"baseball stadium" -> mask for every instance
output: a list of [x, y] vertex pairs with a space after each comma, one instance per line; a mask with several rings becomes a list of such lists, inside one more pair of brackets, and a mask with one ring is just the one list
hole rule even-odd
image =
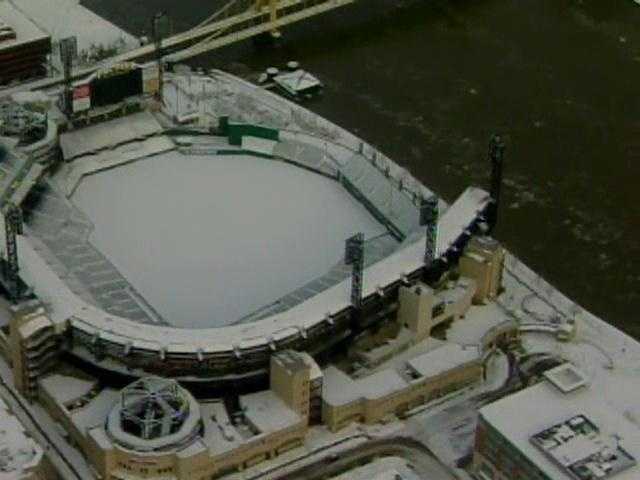
[[[436, 262], [425, 262], [426, 231], [420, 210], [431, 193], [406, 173], [374, 148], [332, 124], [333, 139], [278, 124], [253, 123], [221, 114], [215, 129], [185, 127], [133, 102], [118, 103], [117, 114], [99, 98], [100, 83], [112, 76], [94, 77], [78, 87], [74, 102], [91, 90], [92, 112], [103, 112], [106, 118], [53, 135], [51, 151], [63, 158], [54, 169], [30, 169], [27, 178], [7, 198], [22, 206], [25, 233], [17, 238], [20, 280], [45, 307], [60, 349], [80, 362], [105, 371], [132, 377], [160, 374], [188, 382], [221, 382], [265, 378], [271, 353], [290, 348], [317, 355], [328, 351], [396, 310], [398, 287], [423, 276], [426, 268], [441, 268], [457, 256], [476, 229], [483, 227], [490, 196], [481, 189], [469, 188], [451, 206], [441, 205], [437, 227]], [[7, 180], [21, 173], [19, 156], [5, 162]], [[355, 240], [362, 254], [357, 262], [345, 250], [347, 239]], [[253, 87], [235, 80], [234, 89], [250, 97]], [[172, 101], [170, 84], [165, 91], [168, 103], [179, 100], [177, 87]], [[271, 95], [278, 105], [286, 101]]]

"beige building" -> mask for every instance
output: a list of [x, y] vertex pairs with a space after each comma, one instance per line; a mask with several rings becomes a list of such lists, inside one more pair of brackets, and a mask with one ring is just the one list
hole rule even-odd
[[422, 283], [409, 287], [400, 287], [399, 294], [399, 308], [397, 318], [398, 323], [411, 331], [417, 342], [431, 335], [432, 329], [443, 323], [449, 324], [463, 317], [470, 307], [477, 290], [476, 282], [469, 278], [463, 277], [437, 291]]
[[[322, 421], [334, 432], [353, 422], [375, 423], [390, 415], [396, 415], [474, 383], [482, 378], [484, 356], [498, 344], [517, 339], [517, 325], [513, 322], [490, 325], [476, 325], [483, 336], [465, 348], [462, 344], [442, 341], [431, 337], [446, 338], [444, 331], [467, 314], [473, 303], [481, 303], [498, 295], [501, 287], [504, 252], [498, 243], [488, 238], [472, 239], [461, 260], [459, 278], [445, 282], [436, 289], [422, 283], [400, 287], [396, 322], [361, 340], [349, 352], [359, 365], [350, 375], [334, 366], [324, 370]], [[427, 344], [427, 351], [406, 359], [413, 346]]]
[[46, 314], [43, 307], [36, 304], [27, 304], [20, 307], [14, 314], [10, 322], [9, 347], [9, 356], [12, 366], [16, 387], [26, 397], [32, 399], [37, 396], [37, 380], [53, 368], [56, 364], [56, 360], [60, 351], [60, 338], [53, 323]]
[[362, 378], [355, 378], [332, 365], [324, 371], [323, 406], [323, 421], [331, 431], [336, 431], [353, 422], [359, 422], [368, 424], [377, 422], [390, 415], [402, 414], [408, 410], [481, 380], [483, 370], [480, 353], [476, 347], [466, 348], [459, 345], [430, 339], [430, 350], [409, 360], [400, 360], [388, 368], [377, 370]]
[[311, 376], [318, 368], [309, 355], [291, 351], [283, 351], [272, 356], [271, 390], [240, 396], [238, 408], [231, 412], [221, 401], [199, 402], [173, 380], [151, 377], [140, 379], [121, 391], [101, 388], [97, 380], [80, 378], [77, 374], [54, 374], [40, 380], [40, 398], [45, 407], [69, 432], [71, 442], [79, 446], [101, 477], [108, 480], [156, 479], [177, 480], [208, 480], [227, 473], [244, 469], [302, 445], [308, 429]]
[[408, 287], [400, 287], [399, 292], [398, 311], [395, 322], [390, 322], [382, 326], [377, 331], [357, 340], [350, 349], [350, 355], [356, 363], [370, 369], [375, 367], [391, 359], [395, 356], [434, 334], [437, 329], [445, 330], [456, 320], [464, 316], [470, 307], [475, 293], [476, 286], [473, 280], [466, 278], [460, 278], [454, 281], [448, 281], [437, 290], [421, 283]]
[[287, 406], [307, 420], [309, 416], [310, 398], [310, 378], [311, 366], [306, 357], [299, 353], [294, 351], [284, 351], [279, 354], [271, 356], [270, 365], [270, 390], [276, 394]]
[[477, 285], [476, 293], [473, 298], [474, 303], [483, 303], [487, 300], [493, 299], [497, 297], [502, 287], [502, 276], [504, 265], [505, 252], [501, 245], [495, 240], [489, 237], [476, 237], [472, 238], [459, 261], [459, 269], [462, 276], [474, 279]]
[[277, 394], [295, 411], [308, 418], [310, 423], [319, 423], [321, 419], [323, 374], [320, 368], [311, 355], [306, 352], [284, 351], [277, 355], [272, 355], [270, 363], [270, 389]]

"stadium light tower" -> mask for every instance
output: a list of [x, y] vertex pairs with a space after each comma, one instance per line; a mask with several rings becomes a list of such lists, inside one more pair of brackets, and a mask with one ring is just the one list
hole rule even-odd
[[346, 240], [345, 257], [345, 263], [352, 266], [351, 297], [352, 306], [358, 310], [362, 307], [362, 293], [363, 281], [364, 259], [364, 233], [359, 233]]
[[72, 75], [73, 63], [78, 54], [78, 50], [77, 37], [72, 36], [61, 39], [59, 43], [59, 49], [61, 62], [63, 66], [64, 81], [63, 104], [63, 110], [68, 114], [73, 114], [72, 81]]
[[496, 134], [491, 138], [489, 148], [489, 158], [491, 162], [491, 183], [490, 188], [491, 204], [488, 211], [489, 234], [493, 231], [497, 223], [501, 192], [503, 172], [503, 166], [505, 146], [501, 136]]
[[422, 197], [420, 208], [420, 224], [426, 227], [426, 234], [425, 253], [424, 258], [425, 266], [428, 270], [433, 264], [437, 255], [437, 246], [438, 226], [439, 216], [438, 199], [434, 194], [433, 196], [426, 198]]
[[169, 18], [165, 12], [157, 12], [152, 19], [151, 31], [155, 47], [156, 60], [158, 65], [158, 98], [160, 102], [163, 102], [163, 90], [164, 84], [162, 41], [169, 33]]

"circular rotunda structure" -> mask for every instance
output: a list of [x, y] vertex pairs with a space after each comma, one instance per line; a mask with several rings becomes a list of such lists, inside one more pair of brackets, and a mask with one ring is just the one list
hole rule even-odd
[[123, 389], [120, 395], [120, 399], [113, 408], [107, 420], [107, 429], [112, 439], [122, 446], [137, 451], [153, 451], [170, 449], [188, 444], [200, 431], [201, 421], [199, 407], [194, 398], [174, 380], [157, 377], [143, 377]]

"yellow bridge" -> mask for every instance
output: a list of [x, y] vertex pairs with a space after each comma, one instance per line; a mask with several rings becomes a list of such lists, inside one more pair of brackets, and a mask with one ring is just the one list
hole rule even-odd
[[[281, 27], [357, 2], [355, 0], [231, 0], [198, 25], [186, 31], [164, 38], [161, 43], [162, 51], [166, 53], [164, 59], [168, 62], [178, 62], [236, 42], [266, 33], [270, 33], [277, 36]], [[149, 44], [125, 52], [88, 67], [76, 69], [72, 72], [72, 78], [76, 79], [85, 77], [103, 67], [123, 62], [134, 61], [153, 56], [156, 51], [155, 44]], [[34, 81], [1, 91], [4, 96], [18, 91], [42, 89], [63, 83], [64, 78], [60, 75]]]
[[[354, 3], [357, 0], [231, 0], [199, 25], [187, 31], [168, 37], [162, 41], [162, 49], [173, 53], [166, 56], [168, 62], [177, 62], [248, 38], [267, 33], [278, 35], [281, 27]], [[128, 61], [151, 55], [155, 49], [155, 45], [146, 45], [113, 58], [111, 62]]]

